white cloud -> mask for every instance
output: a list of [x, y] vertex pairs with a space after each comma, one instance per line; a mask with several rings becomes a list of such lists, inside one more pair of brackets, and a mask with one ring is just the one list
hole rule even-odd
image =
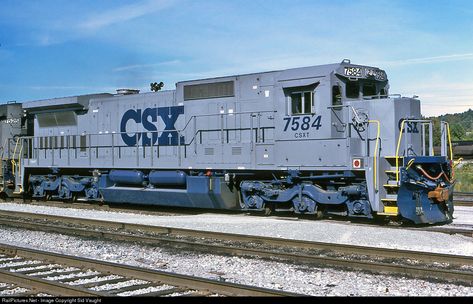
[[81, 86], [75, 86], [55, 85], [33, 85], [29, 86], [26, 86], [26, 88], [34, 90], [80, 90], [101, 91], [106, 91], [115, 90], [115, 88], [111, 87], [101, 87]]
[[146, 0], [148, 1], [128, 5], [109, 10], [101, 13], [92, 15], [77, 26], [79, 29], [89, 31], [95, 31], [108, 26], [130, 20], [150, 14], [168, 7], [175, 2], [172, 0]]
[[455, 54], [439, 56], [431, 57], [418, 58], [406, 59], [392, 61], [378, 62], [377, 64], [389, 67], [400, 66], [404, 65], [421, 64], [439, 63], [455, 61], [473, 60], [473, 53], [467, 53], [463, 54]]
[[176, 59], [176, 60], [165, 61], [157, 63], [151, 64], [140, 64], [124, 66], [113, 69], [114, 72], [118, 72], [125, 71], [141, 69], [145, 69], [162, 66], [169, 66], [176, 65], [181, 63], [181, 61]]
[[421, 113], [426, 117], [438, 116], [448, 114], [460, 113], [470, 110], [468, 109], [473, 109], [473, 105], [449, 105], [447, 106], [438, 104], [434, 105], [421, 105]]

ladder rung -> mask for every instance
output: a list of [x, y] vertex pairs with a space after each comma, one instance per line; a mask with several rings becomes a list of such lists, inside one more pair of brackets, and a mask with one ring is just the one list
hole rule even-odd
[[397, 184], [385, 184], [382, 186], [387, 187], [395, 188], [400, 186]]
[[[396, 156], [384, 156], [384, 158], [390, 158], [390, 159], [394, 158], [395, 160]], [[405, 157], [403, 156], [397, 156], [397, 158], [401, 159]]]
[[391, 174], [395, 174], [399, 171], [395, 170], [385, 170], [385, 173]]

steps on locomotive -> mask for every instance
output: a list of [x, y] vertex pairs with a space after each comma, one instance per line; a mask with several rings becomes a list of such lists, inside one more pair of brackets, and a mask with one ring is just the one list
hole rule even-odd
[[386, 156], [382, 157], [392, 166], [395, 167], [391, 170], [388, 171], [393, 171], [394, 169], [394, 174], [396, 174], [396, 157], [398, 160], [398, 164], [401, 165], [404, 160], [404, 156]]
[[380, 198], [382, 205], [383, 203], [384, 208], [383, 212], [378, 212], [378, 215], [398, 216], [397, 200], [398, 192], [400, 187], [399, 183], [396, 179], [397, 172], [396, 167], [396, 158], [397, 160], [398, 166], [402, 166], [403, 162], [403, 156], [387, 156], [383, 158], [387, 161], [387, 168], [384, 172], [386, 178], [383, 182], [383, 188], [385, 193], [384, 197]]

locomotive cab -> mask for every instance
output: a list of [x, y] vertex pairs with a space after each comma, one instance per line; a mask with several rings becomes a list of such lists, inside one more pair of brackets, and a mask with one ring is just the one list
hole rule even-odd
[[[372, 211], [379, 215], [399, 216], [415, 223], [427, 223], [448, 222], [452, 220], [453, 208], [452, 198], [454, 183], [452, 163], [453, 155], [448, 153], [447, 148], [450, 143], [448, 124], [441, 122], [443, 151], [441, 155], [434, 156], [433, 145], [433, 123], [422, 118], [420, 107], [420, 100], [413, 98], [409, 98], [388, 94], [389, 86], [385, 72], [376, 68], [353, 66], [348, 62], [344, 61], [348, 66], [341, 67], [332, 78], [334, 82], [332, 102], [334, 133], [340, 133], [351, 138], [358, 139], [351, 148], [352, 159], [359, 159], [363, 161], [365, 177], [367, 183], [372, 183], [373, 187], [368, 187]], [[349, 132], [342, 126], [349, 126]]]

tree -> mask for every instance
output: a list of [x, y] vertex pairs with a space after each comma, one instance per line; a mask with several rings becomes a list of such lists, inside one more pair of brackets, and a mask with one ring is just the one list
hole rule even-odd
[[465, 138], [466, 132], [465, 128], [462, 125], [458, 124], [453, 124], [455, 125], [450, 125], [450, 134], [452, 138], [452, 140], [461, 140]]

